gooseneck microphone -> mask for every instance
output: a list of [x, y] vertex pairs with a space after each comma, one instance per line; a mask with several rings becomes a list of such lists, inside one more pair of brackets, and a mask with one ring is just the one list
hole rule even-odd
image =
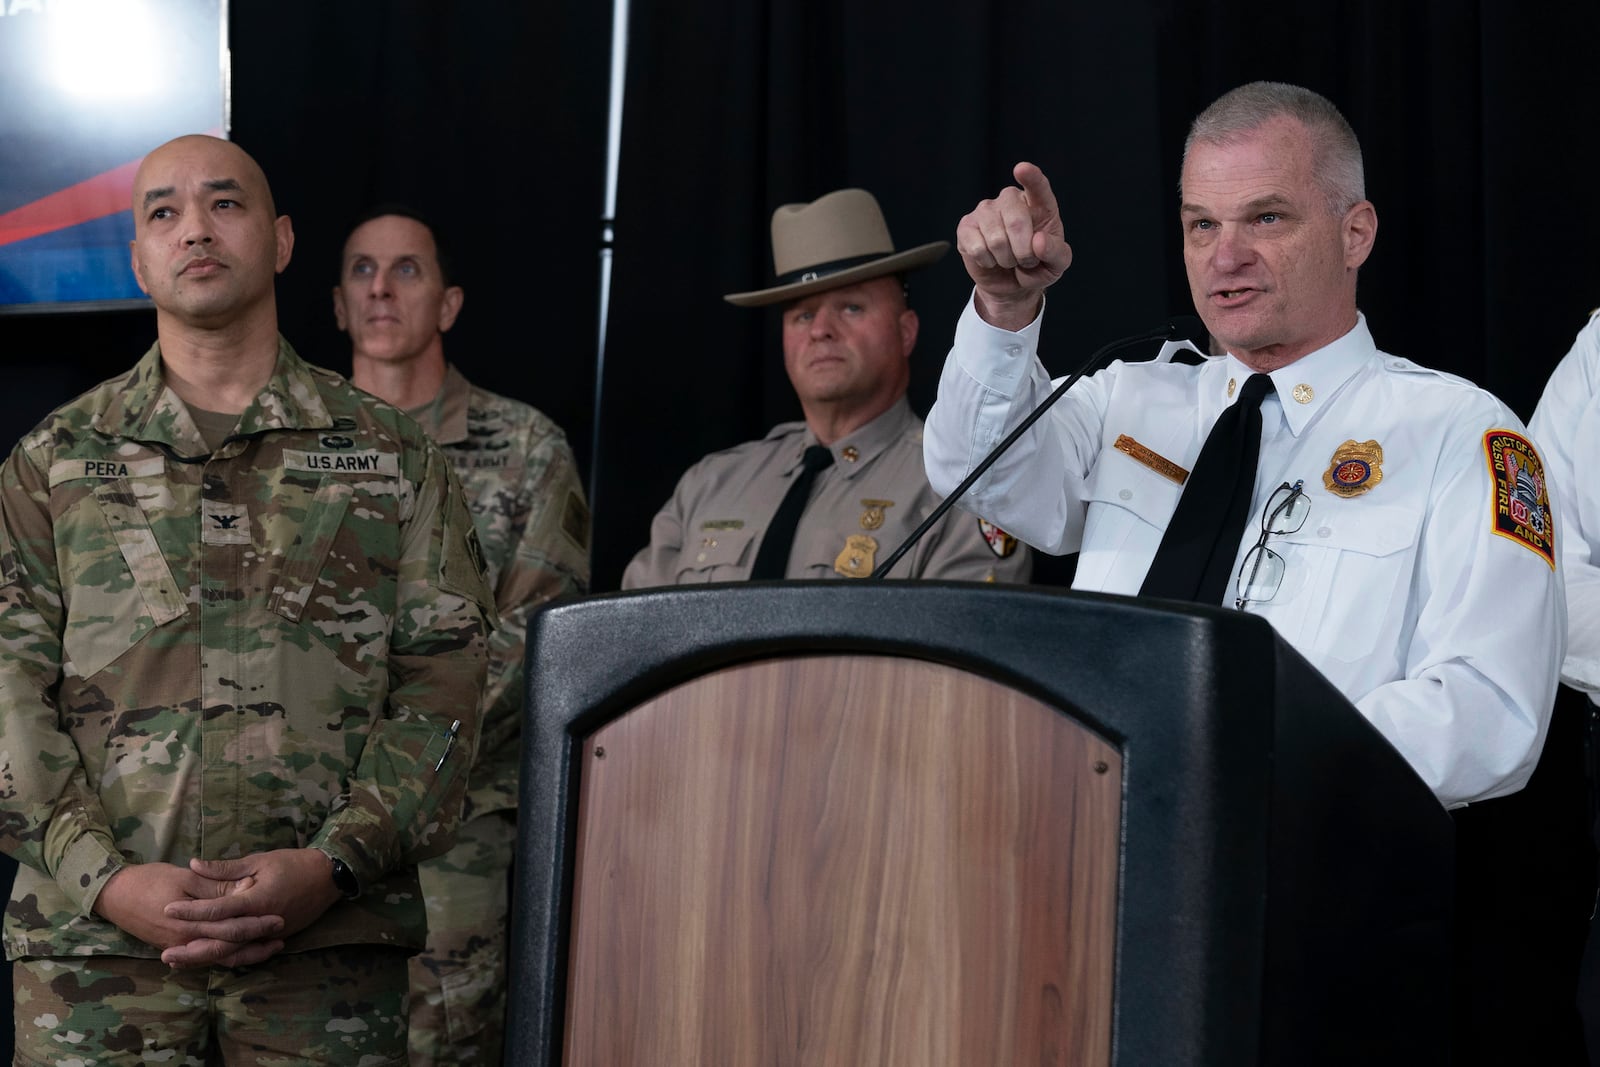
[[1097, 369], [1112, 353], [1143, 343], [1160, 340], [1197, 340], [1203, 346], [1208, 336], [1200, 319], [1192, 315], [1173, 316], [1164, 327], [1113, 341], [1103, 346], [1066, 378], [1013, 429], [929, 515], [868, 577], [875, 579], [884, 578], [893, 567], [945, 514], [968, 489], [1079, 379]]

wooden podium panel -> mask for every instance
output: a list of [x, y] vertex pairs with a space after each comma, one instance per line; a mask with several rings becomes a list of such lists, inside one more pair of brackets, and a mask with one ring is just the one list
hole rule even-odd
[[755, 661], [713, 671], [652, 698], [602, 727], [582, 742], [564, 1056], [568, 1065], [693, 1064], [845, 1064], [1110, 1063], [1123, 769], [1118, 751], [1066, 715], [1015, 689], [953, 667], [895, 656], [811, 655]]

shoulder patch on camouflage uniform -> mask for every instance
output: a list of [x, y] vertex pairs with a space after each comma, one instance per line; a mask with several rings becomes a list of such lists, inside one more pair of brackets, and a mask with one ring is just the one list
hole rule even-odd
[[481, 607], [493, 625], [498, 625], [495, 601], [488, 584], [487, 566], [480, 539], [461, 487], [446, 464], [439, 469], [448, 472], [442, 507], [442, 530], [443, 546], [439, 559], [439, 585], [445, 590], [471, 600]]
[[21, 569], [16, 550], [8, 529], [3, 510], [0, 510], [0, 584], [7, 585], [15, 583], [21, 575]]
[[1496, 429], [1484, 434], [1483, 444], [1494, 488], [1491, 503], [1491, 517], [1494, 534], [1524, 545], [1555, 568], [1554, 522], [1543, 465], [1533, 445], [1524, 437], [1510, 430]]

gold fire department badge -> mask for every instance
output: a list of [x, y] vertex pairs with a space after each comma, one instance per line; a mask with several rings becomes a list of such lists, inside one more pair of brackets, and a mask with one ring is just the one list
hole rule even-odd
[[1350, 498], [1366, 493], [1382, 481], [1383, 449], [1374, 439], [1359, 443], [1348, 439], [1334, 453], [1330, 467], [1323, 475], [1324, 485], [1331, 492], [1345, 498]]

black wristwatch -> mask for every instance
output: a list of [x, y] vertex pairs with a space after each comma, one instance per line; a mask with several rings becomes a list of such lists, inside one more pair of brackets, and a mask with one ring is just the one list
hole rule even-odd
[[336, 857], [330, 857], [332, 865], [332, 880], [336, 889], [345, 900], [353, 900], [361, 895], [361, 887], [355, 875], [343, 861]]

